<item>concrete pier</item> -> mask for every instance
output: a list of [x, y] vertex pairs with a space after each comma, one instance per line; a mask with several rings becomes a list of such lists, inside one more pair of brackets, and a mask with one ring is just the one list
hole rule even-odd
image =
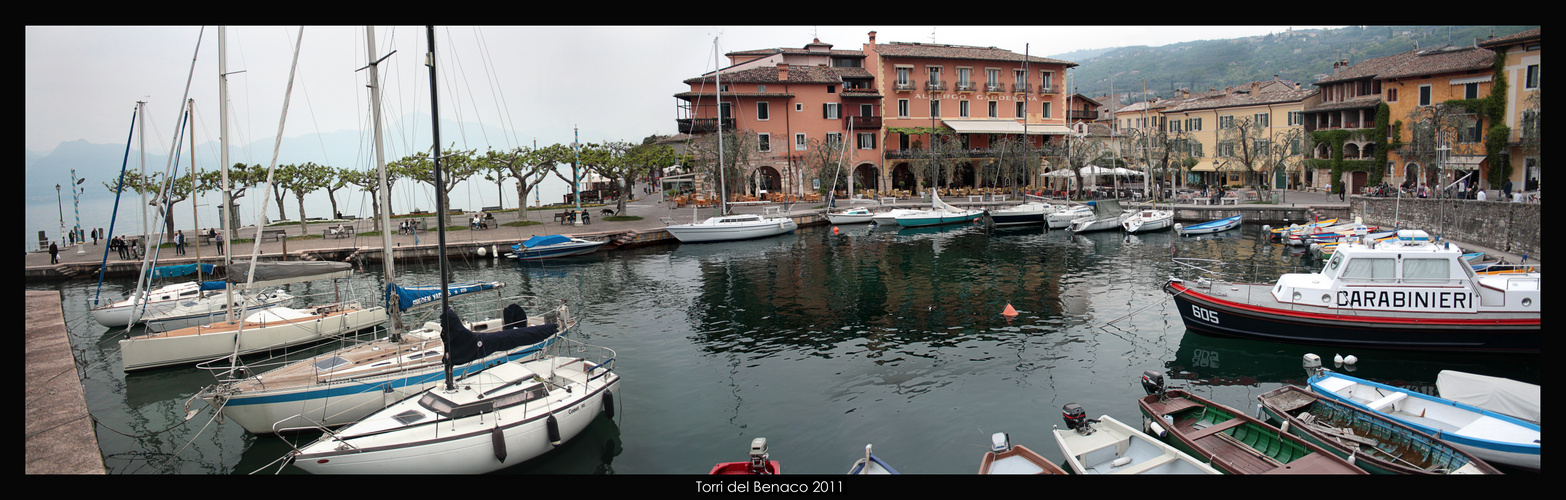
[[27, 291], [25, 299], [25, 439], [25, 474], [105, 474], [106, 470], [95, 432], [95, 426], [89, 414], [64, 319], [61, 294], [57, 292]]

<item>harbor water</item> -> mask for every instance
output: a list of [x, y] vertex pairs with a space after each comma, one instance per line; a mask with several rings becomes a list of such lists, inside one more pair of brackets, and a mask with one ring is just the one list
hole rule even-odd
[[[1264, 240], [1260, 226], [1249, 225], [1218, 235], [1181, 238], [1170, 231], [1133, 235], [1112, 231], [1079, 235], [1036, 227], [988, 230], [968, 225], [905, 229], [856, 226], [806, 228], [789, 235], [742, 242], [654, 246], [525, 264], [501, 258], [453, 262], [453, 279], [505, 281], [505, 293], [564, 299], [581, 320], [576, 339], [614, 349], [623, 387], [613, 418], [600, 417], [586, 432], [544, 456], [501, 472], [533, 474], [704, 474], [717, 462], [744, 461], [752, 438], [765, 437], [784, 474], [842, 474], [873, 443], [875, 453], [905, 474], [973, 474], [997, 431], [1059, 463], [1064, 460], [1050, 433], [1066, 403], [1080, 403], [1089, 414], [1137, 423], [1142, 371], [1162, 370], [1168, 383], [1255, 415], [1258, 395], [1283, 385], [1304, 383], [1303, 354], [1358, 356], [1355, 376], [1433, 394], [1437, 372], [1449, 369], [1539, 383], [1539, 356], [1381, 351], [1336, 352], [1327, 348], [1214, 337], [1187, 331], [1160, 285], [1170, 276], [1194, 278], [1203, 270], [1234, 280], [1270, 282], [1283, 272], [1313, 272], [1321, 266], [1306, 253]], [[29, 284], [27, 288], [62, 291], [67, 324], [106, 465], [112, 474], [296, 474], [278, 460], [319, 434], [254, 437], [192, 397], [214, 377], [192, 366], [123, 374], [116, 343], [125, 333], [98, 325], [87, 313], [97, 278]], [[290, 294], [339, 293], [369, 302], [383, 290], [382, 270], [372, 264], [349, 279], [289, 285]], [[434, 262], [398, 263], [399, 283], [435, 283]], [[119, 300], [136, 285], [133, 280], [108, 280], [102, 286], [102, 295]], [[1009, 319], [1001, 314], [1008, 304], [1020, 314]]]

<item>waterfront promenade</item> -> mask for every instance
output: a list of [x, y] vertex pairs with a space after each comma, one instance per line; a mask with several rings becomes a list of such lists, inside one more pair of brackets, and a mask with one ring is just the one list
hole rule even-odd
[[[562, 234], [596, 239], [614, 238], [618, 247], [675, 242], [663, 229], [667, 218], [678, 224], [713, 216], [712, 208], [675, 208], [656, 192], [627, 204], [625, 215], [641, 217], [631, 221], [605, 221], [602, 210], [614, 205], [587, 208], [592, 223], [580, 225], [562, 224], [553, 218], [560, 209], [494, 212], [496, 228], [485, 230], [456, 230], [447, 232], [447, 244], [471, 253], [482, 247], [487, 254], [492, 248], [503, 255], [511, 246], [537, 235]], [[299, 225], [273, 226], [264, 231], [283, 230], [287, 239], [264, 237], [259, 250], [263, 259], [273, 259], [286, 252], [291, 260], [301, 255], [346, 256], [360, 249], [380, 249], [381, 237], [364, 234], [374, 231], [374, 220], [359, 219], [344, 223], [353, 226], [353, 235], [344, 237], [322, 237], [323, 232], [338, 223], [317, 221], [309, 226], [312, 237], [302, 239]], [[58, 265], [50, 264], [48, 252], [29, 252], [24, 255], [25, 279], [60, 279], [96, 274], [108, 241], [101, 241], [60, 249]], [[1315, 209], [1332, 214], [1346, 213], [1348, 203], [1331, 194], [1300, 191], [1284, 191], [1280, 204], [1200, 205], [1175, 204], [1177, 219], [1196, 220], [1187, 214], [1218, 210], [1239, 211], [1277, 211], [1281, 209]], [[818, 203], [799, 203], [787, 208], [781, 204], [759, 205], [735, 205], [732, 210], [743, 213], [759, 213], [765, 210], [782, 210], [805, 226], [826, 223]], [[188, 241], [185, 255], [176, 255], [172, 246], [161, 249], [158, 257], [162, 264], [194, 263], [199, 250], [193, 228], [179, 228], [186, 231]], [[396, 234], [393, 227], [392, 245], [400, 249], [433, 248], [437, 235], [432, 226], [416, 235]], [[107, 261], [112, 275], [134, 274], [140, 261], [121, 259], [111, 252]], [[200, 260], [206, 263], [221, 264], [222, 259], [213, 243], [199, 245]], [[1521, 257], [1490, 249], [1464, 245], [1516, 263]], [[251, 243], [240, 243], [224, 250], [246, 257], [251, 253]], [[234, 239], [254, 239], [256, 227], [240, 227]], [[929, 204], [917, 199], [902, 199], [893, 206], [911, 208]], [[504, 226], [518, 220], [519, 216], [543, 223], [526, 226]], [[464, 226], [471, 213], [454, 217], [447, 227]], [[967, 204], [960, 200], [947, 200], [956, 205]], [[1129, 210], [1133, 204], [1124, 201], [1123, 206]], [[426, 217], [425, 221], [432, 224], [435, 217]], [[995, 205], [1007, 205], [1015, 202], [1002, 202]]]

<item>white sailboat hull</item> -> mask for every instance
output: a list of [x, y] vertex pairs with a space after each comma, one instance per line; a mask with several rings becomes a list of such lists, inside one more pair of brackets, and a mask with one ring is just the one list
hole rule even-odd
[[[222, 320], [226, 317], [225, 294], [219, 291], [194, 300], [180, 301], [178, 305], [160, 314], [144, 316], [143, 322], [147, 331], [161, 332], [202, 325]], [[293, 301], [293, 296], [281, 291], [275, 291], [260, 297], [246, 297], [243, 312], [235, 314], [242, 316], [275, 306], [289, 306]], [[235, 307], [240, 308], [236, 302]]]
[[722, 216], [710, 218], [702, 223], [667, 226], [665, 229], [683, 243], [694, 243], [745, 240], [780, 235], [795, 231], [799, 226], [792, 218], [762, 218], [754, 216]]
[[148, 292], [144, 295], [149, 298], [145, 308], [139, 307], [141, 300], [137, 296], [92, 309], [90, 313], [95, 320], [102, 325], [111, 328], [128, 326], [132, 323], [133, 315], [140, 314], [140, 318], [136, 318], [137, 324], [144, 318], [166, 313], [178, 306], [182, 298], [187, 299], [199, 296], [199, 285], [195, 282], [187, 282], [165, 286]]
[[124, 370], [129, 371], [200, 362], [227, 356], [237, 351], [241, 355], [324, 340], [377, 325], [387, 320], [385, 307], [361, 308], [354, 306], [341, 311], [322, 314], [306, 314], [290, 308], [276, 307], [267, 309], [247, 317], [242, 331], [234, 324], [211, 324], [127, 338], [119, 342]]
[[[484, 400], [503, 405], [507, 396], [528, 390], [528, 382], [511, 385], [509, 393], [505, 384], [551, 373], [550, 366], [555, 366], [556, 382], [567, 381], [571, 391], [553, 390], [542, 399], [455, 418], [441, 416], [420, 403], [425, 396], [410, 397], [296, 451], [293, 465], [313, 474], [473, 474], [491, 472], [524, 462], [553, 450], [547, 420], [553, 414], [562, 443], [576, 436], [606, 409], [608, 399], [619, 394], [619, 376], [611, 371], [585, 372], [581, 367], [597, 367], [577, 358], [549, 358], [530, 362], [514, 362], [496, 366], [460, 381], [454, 395], [440, 388], [426, 392], [462, 402], [464, 408], [476, 400], [473, 395], [487, 391], [498, 391]], [[396, 418], [419, 419], [405, 425]]]

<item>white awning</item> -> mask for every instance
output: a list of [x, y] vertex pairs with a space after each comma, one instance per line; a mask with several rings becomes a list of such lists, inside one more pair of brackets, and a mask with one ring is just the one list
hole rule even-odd
[[954, 119], [943, 120], [943, 123], [958, 133], [995, 134], [1059, 135], [1070, 134], [1069, 128], [1061, 125], [1028, 124], [1025, 131], [1023, 124], [1014, 120]]

